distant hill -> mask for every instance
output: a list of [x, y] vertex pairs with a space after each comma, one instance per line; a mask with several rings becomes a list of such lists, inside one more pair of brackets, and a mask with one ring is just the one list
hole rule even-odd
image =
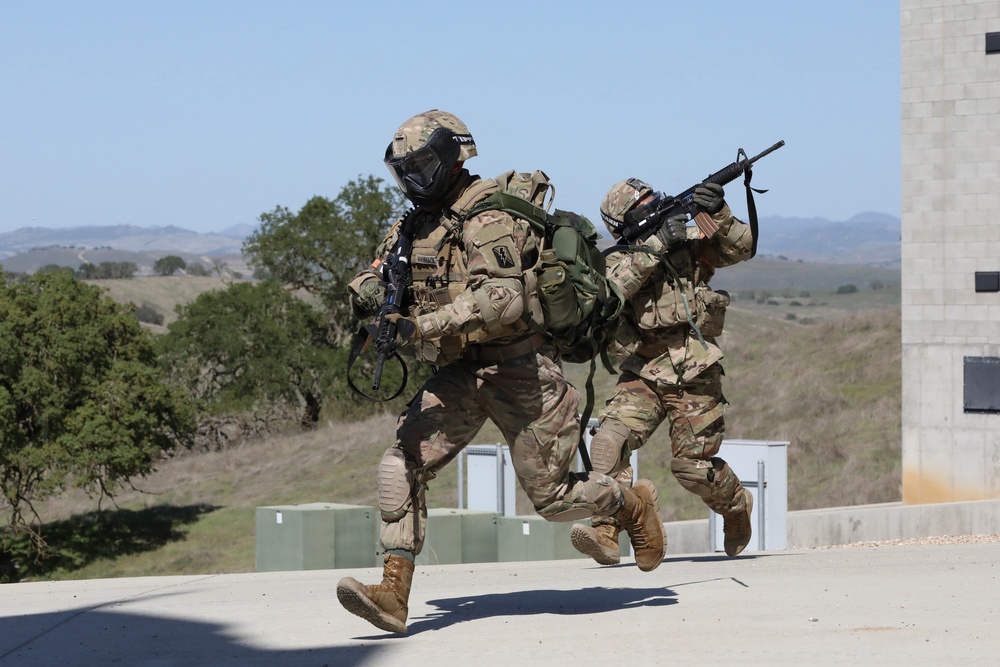
[[227, 228], [217, 233], [220, 235], [235, 238], [242, 240], [246, 238], [256, 230], [256, 225], [243, 224], [239, 224]]
[[[186, 259], [201, 257], [203, 263], [210, 258], [223, 257], [232, 266], [241, 253], [242, 241], [256, 229], [250, 225], [238, 225], [216, 233], [201, 233], [174, 226], [158, 227], [141, 227], [132, 225], [63, 228], [25, 227], [12, 232], [0, 233], [0, 261], [7, 270], [31, 272], [47, 264], [78, 267], [83, 260], [98, 263], [97, 259], [112, 250], [139, 255], [103, 259], [99, 261], [134, 261], [142, 266], [149, 266], [163, 255], [176, 254]], [[864, 212], [844, 221], [833, 221], [823, 218], [810, 218], [767, 216], [761, 217], [758, 256], [813, 263], [862, 265], [899, 269], [901, 254], [901, 221], [897, 217], [874, 212]], [[605, 235], [603, 246], [611, 240]]]
[[[901, 266], [901, 218], [875, 212], [864, 212], [844, 221], [834, 221], [824, 218], [765, 216], [759, 218], [758, 256], [815, 263], [863, 265], [897, 269]], [[611, 240], [602, 228], [603, 238], [600, 243], [602, 248], [611, 245]]]
[[876, 212], [864, 212], [842, 222], [831, 221], [823, 218], [789, 218], [774, 216], [761, 217], [759, 222], [760, 234], [758, 245], [758, 255], [782, 256], [789, 259], [813, 262], [879, 266], [889, 268], [899, 268], [901, 261], [901, 219]]
[[200, 233], [174, 226], [158, 227], [142, 227], [131, 225], [91, 226], [67, 228], [24, 227], [14, 231], [0, 234], [0, 259], [33, 250], [56, 247], [70, 247], [80, 249], [111, 249], [135, 252], [186, 253], [198, 255], [223, 255], [240, 253], [242, 241], [252, 230], [249, 226], [241, 225], [219, 233]]

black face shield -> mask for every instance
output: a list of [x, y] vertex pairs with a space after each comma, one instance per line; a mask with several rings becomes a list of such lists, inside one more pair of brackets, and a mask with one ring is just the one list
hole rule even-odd
[[409, 199], [416, 204], [431, 204], [439, 202], [450, 185], [453, 171], [458, 161], [461, 147], [459, 135], [446, 128], [438, 127], [421, 147], [401, 157], [392, 157], [392, 143], [387, 147], [384, 161], [400, 188]]

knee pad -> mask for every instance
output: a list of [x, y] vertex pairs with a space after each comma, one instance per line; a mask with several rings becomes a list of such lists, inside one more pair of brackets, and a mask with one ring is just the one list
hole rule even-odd
[[620, 462], [627, 460], [629, 456], [626, 445], [630, 434], [630, 429], [623, 423], [614, 419], [606, 419], [600, 426], [590, 443], [590, 457], [594, 472], [604, 474], [610, 474], [618, 470]]
[[379, 505], [383, 520], [387, 522], [398, 521], [405, 515], [411, 499], [414, 479], [412, 474], [406, 465], [402, 452], [391, 448], [384, 455], [380, 463], [378, 471], [377, 492]]

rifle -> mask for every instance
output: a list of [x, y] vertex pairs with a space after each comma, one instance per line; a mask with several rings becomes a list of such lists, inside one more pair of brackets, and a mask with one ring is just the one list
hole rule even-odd
[[[401, 394], [406, 385], [408, 374], [406, 365], [398, 353], [397, 325], [386, 316], [404, 311], [408, 307], [404, 302], [407, 288], [412, 284], [412, 274], [409, 262], [413, 234], [420, 228], [422, 215], [415, 209], [410, 209], [402, 219], [397, 240], [393, 248], [383, 261], [377, 260], [373, 268], [381, 271], [385, 295], [373, 322], [359, 330], [355, 335], [348, 364], [348, 385], [362, 399], [379, 402], [392, 400]], [[400, 387], [388, 398], [380, 399], [366, 394], [356, 387], [350, 376], [350, 369], [357, 357], [373, 340], [376, 352], [375, 369], [372, 382], [372, 391], [377, 392], [380, 387], [385, 362], [391, 358], [397, 358], [402, 370], [402, 377]]]
[[783, 146], [785, 142], [781, 140], [750, 159], [741, 147], [736, 160], [722, 169], [710, 175], [703, 182], [693, 185], [676, 196], [667, 196], [662, 193], [656, 193], [656, 201], [645, 218], [626, 227], [622, 231], [623, 240], [631, 244], [643, 241], [657, 231], [663, 221], [678, 215], [685, 215], [692, 219], [707, 239], [711, 237], [718, 231], [718, 226], [709, 214], [692, 199], [696, 188], [706, 183], [713, 183], [723, 186], [728, 184], [742, 174], [747, 190], [748, 208], [753, 236], [753, 254], [756, 254], [757, 228], [757, 215], [751, 192], [763, 193], [768, 191], [751, 188], [752, 166], [755, 162]]
[[409, 254], [412, 241], [401, 233], [393, 251], [381, 265], [385, 287], [385, 297], [376, 317], [377, 327], [375, 342], [377, 354], [375, 370], [372, 383], [372, 390], [377, 391], [380, 387], [384, 364], [387, 359], [397, 355], [397, 325], [388, 319], [388, 315], [400, 312], [405, 294], [405, 289], [410, 280]]

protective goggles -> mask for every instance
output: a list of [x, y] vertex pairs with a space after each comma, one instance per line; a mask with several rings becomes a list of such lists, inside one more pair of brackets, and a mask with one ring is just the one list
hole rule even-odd
[[450, 171], [458, 161], [461, 148], [459, 136], [447, 128], [439, 127], [432, 133], [421, 147], [400, 157], [393, 157], [391, 142], [387, 148], [384, 161], [401, 189], [406, 193], [419, 194], [427, 194], [433, 191], [442, 181], [447, 182]]

